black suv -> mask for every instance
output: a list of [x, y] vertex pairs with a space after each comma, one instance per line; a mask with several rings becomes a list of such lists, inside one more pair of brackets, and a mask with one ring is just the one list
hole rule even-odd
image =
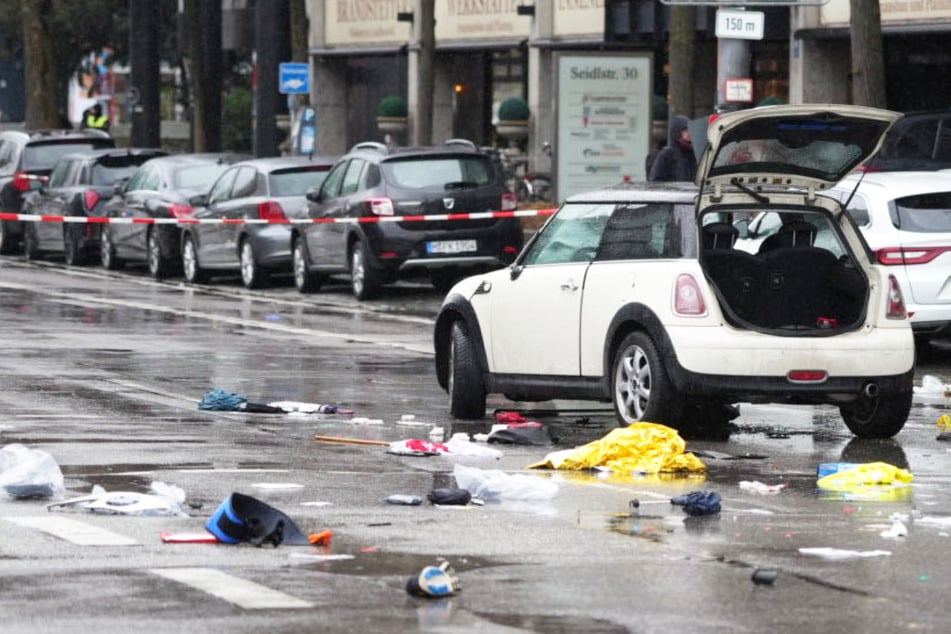
[[887, 135], [880, 150], [861, 169], [865, 171], [899, 171], [922, 170], [928, 171], [951, 168], [951, 110], [921, 111], [906, 113], [895, 123]]
[[[294, 224], [292, 246], [295, 287], [302, 292], [317, 291], [326, 275], [349, 274], [354, 295], [360, 300], [374, 298], [385, 283], [419, 272], [427, 273], [435, 288], [446, 291], [460, 277], [504, 266], [514, 260], [524, 242], [521, 224], [516, 217], [497, 217], [448, 219], [446, 215], [516, 210], [515, 195], [506, 191], [501, 174], [489, 156], [467, 140], [452, 140], [441, 146], [391, 149], [381, 143], [359, 143], [336, 163], [319, 189], [308, 191], [308, 213], [314, 224]], [[416, 219], [387, 220], [408, 215]], [[444, 216], [435, 220], [420, 219], [426, 216]]]
[[[63, 130], [29, 131], [8, 130], [0, 133], [0, 212], [19, 214], [21, 210], [25, 193], [38, 188], [45, 183], [58, 159], [69, 153], [116, 147], [113, 140], [107, 133], [97, 130]], [[23, 232], [21, 221], [1, 220], [0, 225], [0, 254], [16, 253], [20, 250]]]

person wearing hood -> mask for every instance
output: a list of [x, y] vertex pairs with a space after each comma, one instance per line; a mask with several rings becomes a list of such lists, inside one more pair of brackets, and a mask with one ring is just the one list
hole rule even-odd
[[672, 119], [669, 129], [669, 144], [658, 153], [650, 169], [648, 181], [694, 181], [697, 163], [692, 144], [689, 126], [689, 120], [686, 116], [678, 115]]

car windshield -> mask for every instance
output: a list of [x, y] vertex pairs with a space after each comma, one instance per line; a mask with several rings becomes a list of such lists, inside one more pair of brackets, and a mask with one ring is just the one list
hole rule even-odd
[[269, 174], [268, 179], [269, 188], [271, 196], [303, 196], [308, 189], [320, 187], [326, 177], [328, 171], [326, 167], [307, 167], [298, 169], [274, 171]]
[[495, 175], [493, 167], [488, 157], [482, 156], [441, 157], [435, 158], [422, 156], [408, 159], [389, 160], [382, 163], [382, 170], [386, 180], [397, 187], [411, 189], [446, 188], [447, 184], [465, 183], [471, 186], [484, 186], [493, 182]]
[[174, 189], [210, 187], [213, 182], [230, 166], [223, 163], [208, 163], [210, 164], [189, 165], [176, 170], [173, 177]]
[[23, 170], [48, 170], [53, 168], [58, 159], [68, 154], [79, 152], [87, 152], [92, 150], [111, 146], [111, 141], [105, 144], [101, 141], [85, 141], [48, 143], [36, 143], [27, 145], [24, 151]]
[[951, 232], [951, 192], [934, 192], [896, 199], [890, 207], [890, 218], [893, 225], [903, 231], [927, 233], [944, 233]]

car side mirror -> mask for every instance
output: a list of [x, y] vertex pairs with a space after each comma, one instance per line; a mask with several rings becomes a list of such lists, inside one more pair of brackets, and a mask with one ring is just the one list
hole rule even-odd
[[192, 196], [188, 200], [188, 204], [193, 207], [200, 207], [208, 205], [208, 194], [197, 194]]
[[305, 191], [305, 196], [307, 200], [312, 202], [319, 203], [322, 199], [321, 191], [316, 188], [310, 188]]

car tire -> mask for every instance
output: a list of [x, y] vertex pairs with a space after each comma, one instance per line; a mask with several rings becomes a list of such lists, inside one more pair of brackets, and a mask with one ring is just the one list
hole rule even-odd
[[260, 288], [267, 285], [268, 274], [258, 264], [250, 239], [245, 238], [241, 243], [239, 249], [240, 270], [241, 274], [242, 282], [247, 289], [253, 289]]
[[24, 255], [27, 260], [34, 261], [41, 258], [41, 252], [38, 243], [38, 237], [36, 231], [35, 223], [24, 223], [23, 230], [23, 249]]
[[899, 433], [904, 426], [910, 413], [912, 401], [912, 392], [906, 394], [884, 397], [868, 398], [864, 397], [851, 404], [840, 406], [840, 413], [847, 427], [856, 437], [866, 439], [881, 439], [890, 438]]
[[88, 253], [85, 249], [80, 246], [81, 241], [77, 229], [71, 226], [65, 226], [63, 237], [64, 249], [64, 257], [65, 263], [69, 266], [81, 266], [87, 264], [89, 260]]
[[675, 428], [680, 422], [685, 401], [676, 391], [667, 376], [664, 366], [653, 342], [647, 334], [642, 332], [634, 332], [627, 335], [618, 347], [613, 363], [612, 380], [613, 402], [618, 423], [625, 426], [642, 421], [664, 424]]
[[102, 227], [100, 238], [100, 257], [102, 267], [107, 270], [117, 270], [122, 268], [122, 261], [117, 257], [115, 246], [113, 242], [110, 228], [107, 225]]
[[206, 271], [202, 269], [198, 257], [197, 249], [192, 236], [186, 235], [183, 240], [182, 253], [182, 263], [183, 273], [186, 281], [190, 283], [202, 283], [208, 281], [208, 275]]
[[11, 233], [10, 228], [6, 221], [0, 221], [0, 255], [5, 255], [14, 254], [17, 249], [17, 241]]
[[147, 248], [147, 262], [149, 273], [154, 279], [159, 280], [167, 278], [170, 274], [172, 264], [162, 251], [161, 243], [155, 230], [153, 230], [148, 233], [146, 240]]
[[350, 260], [351, 266], [351, 282], [353, 294], [360, 301], [372, 299], [380, 294], [382, 283], [380, 274], [370, 267], [366, 253], [366, 245], [362, 242], [356, 242], [352, 247]]
[[447, 392], [449, 396], [450, 414], [456, 419], [484, 419], [486, 404], [486, 393], [482, 373], [479, 367], [473, 343], [468, 331], [463, 323], [458, 321], [451, 326], [449, 348]]
[[311, 293], [319, 291], [322, 283], [322, 277], [309, 271], [309, 256], [303, 238], [298, 238], [294, 240], [292, 251], [292, 262], [294, 283], [297, 290], [301, 293]]

